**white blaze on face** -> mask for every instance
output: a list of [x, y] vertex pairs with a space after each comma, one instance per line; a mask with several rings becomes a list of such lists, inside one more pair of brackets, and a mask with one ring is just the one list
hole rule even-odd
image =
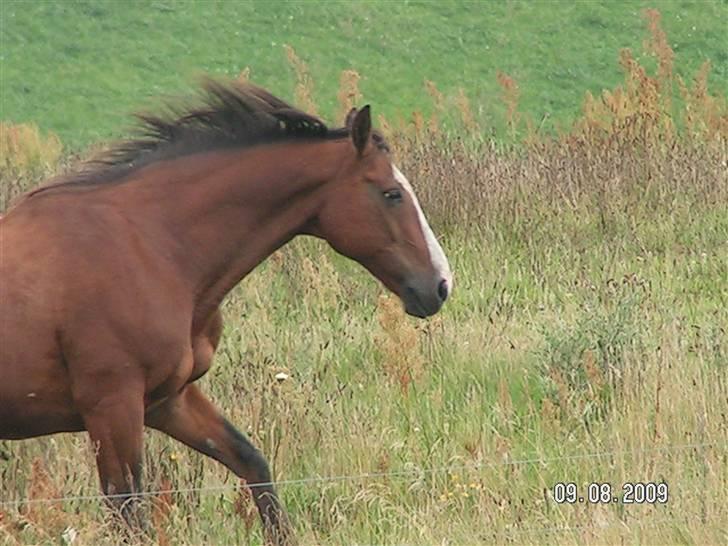
[[397, 181], [411, 197], [415, 206], [420, 224], [429, 252], [431, 262], [436, 271], [445, 279], [447, 283], [448, 293], [452, 293], [453, 283], [452, 275], [448, 261], [440, 245], [432, 231], [427, 221], [412, 187], [408, 180], [396, 166], [392, 165], [394, 176]]

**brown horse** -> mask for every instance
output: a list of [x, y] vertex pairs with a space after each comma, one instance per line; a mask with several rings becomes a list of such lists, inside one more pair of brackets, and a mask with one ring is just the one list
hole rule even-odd
[[208, 371], [223, 328], [218, 306], [227, 293], [265, 258], [300, 233], [324, 238], [338, 252], [357, 261], [401, 298], [408, 313], [423, 318], [438, 312], [453, 286], [448, 262], [427, 223], [409, 182], [394, 165], [383, 137], [371, 129], [369, 106], [351, 112], [343, 129], [329, 129], [321, 122], [252, 85], [206, 81], [201, 105], [191, 108], [172, 107], [164, 116], [141, 116], [143, 134], [121, 144], [73, 174], [27, 194], [0, 222], [0, 439], [20, 439], [62, 432], [87, 431], [95, 447], [102, 490], [129, 520], [134, 494], [140, 491], [144, 425], [155, 428], [222, 463], [249, 483], [269, 539], [286, 544], [293, 535], [272, 485], [268, 465], [259, 451], [220, 414], [193, 382]]

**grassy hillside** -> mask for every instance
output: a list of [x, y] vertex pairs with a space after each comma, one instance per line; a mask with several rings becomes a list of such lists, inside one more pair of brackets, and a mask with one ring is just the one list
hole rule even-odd
[[[458, 87], [465, 90], [486, 133], [495, 132], [502, 137], [505, 123], [497, 78], [498, 70], [508, 74], [520, 85], [520, 109], [545, 129], [574, 118], [586, 91], [596, 94], [622, 79], [617, 59], [619, 48], [630, 47], [642, 61], [642, 42], [646, 35], [642, 9], [655, 3], [644, 2], [376, 2], [176, 2], [172, 0], [141, 2], [22, 2], [7, 0], [0, 3], [0, 119], [17, 123], [32, 121], [58, 134], [66, 145], [74, 148], [119, 134], [127, 124], [127, 113], [149, 104], [149, 98], [167, 93], [180, 94], [200, 72], [235, 75], [248, 66], [253, 79], [292, 99], [294, 78], [283, 47], [289, 43], [308, 66], [315, 88], [313, 97], [327, 116], [333, 115], [339, 75], [343, 69], [356, 69], [362, 76], [360, 86], [365, 99], [390, 118], [430, 109], [431, 101], [422, 83], [430, 78], [447, 96], [454, 96]], [[728, 64], [723, 25], [728, 15], [726, 2], [659, 1], [663, 24], [676, 55], [677, 72], [688, 80], [706, 58], [713, 62], [710, 86], [724, 95], [728, 87]]]

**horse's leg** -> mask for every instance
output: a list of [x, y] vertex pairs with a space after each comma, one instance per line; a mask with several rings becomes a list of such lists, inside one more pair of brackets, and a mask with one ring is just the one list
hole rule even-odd
[[150, 412], [146, 417], [146, 424], [167, 434], [195, 449], [219, 461], [230, 469], [237, 475], [245, 479], [251, 490], [269, 540], [275, 544], [286, 545], [293, 543], [293, 538], [289, 523], [272, 485], [268, 464], [260, 452], [220, 414], [213, 404], [205, 397], [195, 385], [189, 384], [178, 394]]
[[[144, 387], [142, 382], [133, 380], [129, 377], [117, 377], [118, 381], [109, 381], [110, 377], [106, 377], [101, 381], [89, 381], [87, 385], [77, 389], [79, 408], [96, 453], [97, 466], [103, 493], [109, 496], [109, 502], [131, 527], [138, 529], [145, 526], [139, 510], [137, 495], [141, 490], [143, 448], [144, 408]], [[117, 375], [110, 371], [108, 376]]]

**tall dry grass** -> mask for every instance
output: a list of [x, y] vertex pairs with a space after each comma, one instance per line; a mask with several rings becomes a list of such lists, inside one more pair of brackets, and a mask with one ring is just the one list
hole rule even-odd
[[11, 199], [27, 190], [40, 179], [47, 176], [57, 168], [62, 156], [62, 146], [58, 138], [52, 134], [43, 136], [34, 124], [14, 124], [0, 121], [0, 211], [4, 211], [10, 203]]

